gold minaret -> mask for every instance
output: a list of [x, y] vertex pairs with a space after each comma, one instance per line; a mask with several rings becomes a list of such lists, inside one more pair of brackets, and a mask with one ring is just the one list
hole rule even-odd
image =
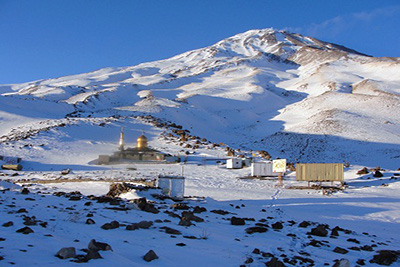
[[119, 144], [119, 150], [122, 151], [124, 150], [124, 129], [122, 126], [121, 130]]

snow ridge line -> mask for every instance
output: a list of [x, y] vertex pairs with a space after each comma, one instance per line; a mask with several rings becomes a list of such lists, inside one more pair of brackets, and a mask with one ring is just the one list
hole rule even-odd
[[27, 139], [44, 131], [47, 131], [55, 128], [78, 124], [80, 122], [91, 123], [95, 123], [101, 125], [103, 125], [112, 121], [118, 120], [110, 116], [105, 118], [72, 118], [58, 119], [52, 120], [50, 119], [24, 125], [11, 129], [10, 133], [6, 135], [0, 136], [0, 143], [16, 141]]

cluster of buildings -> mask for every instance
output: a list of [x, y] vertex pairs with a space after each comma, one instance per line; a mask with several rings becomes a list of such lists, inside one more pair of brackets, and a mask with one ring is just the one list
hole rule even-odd
[[148, 146], [148, 141], [147, 137], [143, 134], [137, 138], [136, 147], [125, 147], [124, 136], [123, 128], [121, 131], [118, 150], [111, 155], [99, 155], [98, 164], [103, 165], [124, 163], [135, 162], [172, 162], [176, 160], [176, 158], [169, 154], [161, 152], [157, 150], [153, 149]]

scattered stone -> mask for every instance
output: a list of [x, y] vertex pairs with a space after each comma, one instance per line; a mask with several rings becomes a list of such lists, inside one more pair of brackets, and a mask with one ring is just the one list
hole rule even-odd
[[234, 216], [230, 219], [231, 225], [245, 225], [245, 220], [242, 218], [234, 217]]
[[24, 217], [24, 219], [23, 217], [24, 223], [22, 224], [30, 226], [34, 225], [38, 225], [37, 224], [38, 221], [36, 220], [34, 216], [30, 217], [26, 216], [28, 217]]
[[171, 207], [175, 210], [188, 210], [190, 207], [185, 204], [181, 203], [175, 203], [177, 204], [172, 204]]
[[314, 240], [311, 240], [308, 244], [308, 245], [316, 247], [320, 247], [325, 245], [320, 241], [316, 240], [312, 239]]
[[90, 206], [94, 204], [90, 201], [87, 202], [83, 205], [86, 206]]
[[5, 227], [9, 227], [14, 225], [15, 224], [11, 221], [5, 223], [3, 223], [2, 226]]
[[365, 246], [361, 246], [360, 249], [366, 251], [373, 251], [373, 247], [368, 245], [363, 245]]
[[74, 247], [65, 247], [61, 249], [55, 255], [61, 259], [73, 258], [76, 257], [76, 251]]
[[74, 195], [70, 196], [69, 200], [72, 201], [78, 201], [82, 199], [82, 197], [78, 195]]
[[47, 222], [42, 222], [38, 224], [40, 225], [40, 226], [44, 228], [46, 228], [48, 224]]
[[257, 248], [256, 248], [251, 252], [254, 254], [260, 254], [260, 250]]
[[230, 212], [222, 210], [212, 210], [209, 212], [215, 213], [221, 215], [225, 215], [230, 213]]
[[312, 229], [310, 233], [307, 234], [309, 234], [322, 237], [326, 237], [328, 235], [328, 231], [327, 231], [325, 226], [323, 225], [318, 225], [318, 226]]
[[61, 171], [61, 175], [66, 175], [70, 173], [71, 171], [71, 169], [67, 168], [69, 169], [64, 169]]
[[254, 227], [250, 227], [245, 229], [246, 233], [248, 234], [259, 233], [263, 233], [268, 231], [268, 229], [264, 227], [256, 226]]
[[274, 230], [284, 229], [283, 228], [283, 224], [281, 222], [277, 222], [271, 225]]
[[333, 252], [341, 254], [347, 254], [348, 252], [349, 251], [343, 248], [337, 247], [333, 250]]
[[16, 232], [18, 233], [27, 234], [34, 233], [34, 232], [31, 228], [27, 227], [23, 227], [25, 228], [18, 229]]
[[196, 206], [193, 208], [193, 213], [200, 213], [205, 212], [208, 210], [204, 207]]
[[134, 199], [133, 203], [137, 204], [138, 208], [143, 211], [156, 214], [159, 213], [158, 209], [152, 204], [147, 202], [147, 199], [145, 198]]
[[86, 220], [86, 224], [90, 225], [95, 224], [95, 221], [93, 219], [89, 218]]
[[182, 218], [179, 222], [178, 225], [187, 227], [193, 225], [190, 220], [186, 218]]
[[336, 260], [336, 263], [331, 267], [351, 267], [350, 262], [349, 260], [342, 258], [344, 259]]
[[182, 219], [186, 219], [190, 221], [200, 222], [204, 222], [204, 219], [201, 218], [193, 214], [193, 212], [185, 211], [183, 212], [182, 213]]
[[138, 227], [137, 223], [133, 223], [135, 224], [131, 224], [126, 226], [126, 230], [131, 230], [129, 231], [133, 230], [136, 230], [140, 228]]
[[181, 246], [182, 247], [187, 245], [184, 243], [177, 243], [176, 246]]
[[93, 239], [89, 242], [88, 247], [89, 250], [93, 250], [100, 251], [98, 250], [105, 251], [112, 250], [111, 246], [109, 244], [101, 242], [98, 242], [94, 239]]
[[304, 228], [305, 228], [311, 225], [311, 223], [307, 221], [304, 221], [300, 223], [299, 226], [299, 227]]
[[109, 223], [106, 223], [100, 227], [105, 230], [115, 229], [119, 227], [120, 226], [118, 221], [113, 221]]
[[337, 227], [336, 227], [332, 229], [331, 233], [331, 237], [334, 237], [339, 236], [338, 229]]
[[369, 172], [368, 168], [364, 167], [364, 168], [358, 171], [357, 174], [360, 175], [368, 174]]
[[144, 260], [148, 262], [150, 262], [151, 261], [159, 258], [153, 250], [149, 250], [143, 257]]
[[21, 191], [21, 194], [25, 194], [25, 195], [30, 193], [29, 189], [24, 187]]
[[199, 239], [195, 236], [183, 236], [183, 238], [190, 239]]
[[373, 177], [379, 178], [384, 176], [383, 175], [379, 170], [378, 170], [377, 169], [373, 175]]
[[153, 224], [153, 222], [151, 221], [142, 221], [138, 223], [137, 224], [138, 228], [145, 229], [149, 229]]
[[15, 213], [27, 213], [28, 212], [25, 208], [21, 208]]
[[277, 258], [275, 257], [273, 257], [270, 261], [265, 263], [266, 266], [269, 267], [286, 267], [286, 265], [281, 261]]
[[175, 235], [180, 235], [181, 233], [180, 231], [169, 227], [164, 226], [160, 228], [165, 230], [165, 233]]
[[400, 251], [388, 250], [382, 250], [378, 251], [379, 254], [373, 256], [373, 259], [368, 262], [372, 263], [376, 263], [376, 264], [388, 266], [398, 260], [400, 253]]
[[98, 259], [102, 258], [102, 257], [98, 251], [99, 250], [93, 249], [89, 249], [87, 252], [87, 253], [85, 257], [86, 260], [94, 259]]
[[353, 238], [351, 238], [347, 239], [348, 242], [352, 242], [358, 244], [360, 244], [360, 240], [359, 242], [358, 240]]
[[349, 247], [350, 250], [359, 251], [360, 251], [362, 250], [358, 247]]
[[181, 218], [181, 216], [173, 212], [166, 210], [168, 211], [164, 211], [164, 213], [168, 214], [170, 217], [177, 218]]
[[358, 264], [362, 266], [366, 265], [365, 264], [365, 260], [363, 259], [359, 259], [355, 262]]
[[116, 197], [121, 194], [124, 193], [130, 192], [132, 190], [133, 186], [127, 183], [113, 183], [115, 184], [110, 184], [109, 188], [109, 192], [105, 195], [108, 197], [109, 197], [113, 198]]
[[250, 257], [248, 257], [244, 263], [246, 264], [250, 264], [251, 263], [255, 261]]

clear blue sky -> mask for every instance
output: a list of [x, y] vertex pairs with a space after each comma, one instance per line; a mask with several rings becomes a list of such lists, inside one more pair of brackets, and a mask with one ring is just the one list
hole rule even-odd
[[250, 29], [267, 28], [285, 29], [343, 45], [370, 55], [400, 57], [400, 1], [396, 0], [312, 0], [294, 1], [245, 0], [241, 1], [203, 0], [199, 1], [181, 0], [137, 0], [0, 0], [0, 84], [23, 82], [86, 72], [109, 66], [129, 66], [144, 62], [167, 58], [183, 52], [207, 46], [233, 35]]

